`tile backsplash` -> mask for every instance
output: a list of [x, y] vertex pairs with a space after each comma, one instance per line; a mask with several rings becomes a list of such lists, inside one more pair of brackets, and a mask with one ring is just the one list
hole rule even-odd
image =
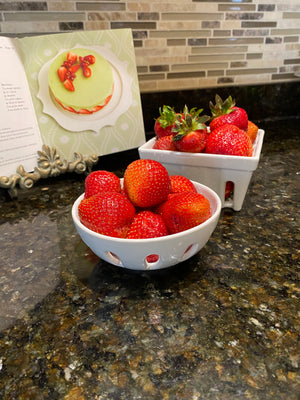
[[119, 0], [103, 1], [52, 1], [0, 1], [0, 34], [8, 36], [20, 36], [81, 30], [93, 30], [127, 28], [132, 28], [140, 89], [141, 93], [146, 93], [246, 85], [255, 85], [296, 81], [300, 81], [300, 4], [299, 0], [180, 0], [139, 0], [123, 1]]

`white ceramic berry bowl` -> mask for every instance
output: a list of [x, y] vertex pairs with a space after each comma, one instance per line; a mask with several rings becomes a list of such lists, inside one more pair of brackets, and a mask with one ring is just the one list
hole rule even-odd
[[[149, 239], [124, 239], [111, 237], [99, 234], [89, 229], [82, 224], [78, 216], [78, 207], [84, 195], [83, 193], [74, 203], [72, 209], [72, 217], [78, 233], [85, 244], [98, 256], [102, 259], [113, 265], [134, 270], [157, 270], [173, 266], [188, 259], [201, 250], [205, 245], [211, 236], [217, 225], [221, 210], [221, 201], [218, 195], [211, 189], [197, 182], [193, 182], [198, 192], [205, 196], [209, 200], [212, 212], [212, 216], [203, 223], [193, 228], [179, 233], [157, 238]], [[153, 254], [158, 255], [158, 260], [154, 262], [148, 262], [146, 257]]]
[[[238, 211], [241, 209], [253, 172], [257, 168], [263, 143], [264, 130], [259, 129], [256, 140], [253, 145], [253, 157], [247, 157], [209, 154], [201, 153], [187, 153], [174, 151], [160, 150], [152, 149], [156, 138], [152, 138], [138, 149], [140, 158], [145, 159], [153, 159], [163, 164], [168, 171], [170, 175], [182, 175], [194, 181], [200, 182], [214, 190], [219, 196], [222, 202], [222, 207], [228, 207]], [[225, 188], [227, 180], [234, 182], [234, 190], [232, 198], [225, 200]]]

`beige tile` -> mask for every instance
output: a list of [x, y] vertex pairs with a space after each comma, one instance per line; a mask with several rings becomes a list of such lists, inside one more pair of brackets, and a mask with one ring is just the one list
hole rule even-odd
[[51, 11], [74, 11], [76, 10], [76, 6], [75, 2], [71, 1], [55, 1], [51, 0], [53, 1], [48, 1], [48, 10]]
[[7, 33], [11, 33], [15, 34], [22, 33], [30, 33], [35, 32], [40, 33], [57, 32], [59, 31], [58, 24], [57, 22], [45, 22], [29, 21], [27, 22], [2, 22], [1, 25], [1, 32], [2, 34]]
[[[128, 2], [127, 1], [126, 6], [129, 11], [144, 12], [148, 12], [152, 11], [152, 8], [150, 3], [148, 1], [147, 3], [143, 2]], [[157, 8], [157, 5], [156, 6]]]
[[85, 29], [88, 30], [105, 30], [110, 29], [110, 22], [108, 21], [89, 21], [85, 22]]
[[225, 54], [242, 53], [246, 53], [248, 49], [248, 46], [202, 46], [200, 47], [192, 47], [191, 52], [193, 54]]
[[157, 37], [174, 38], [182, 38], [205, 37], [209, 37], [211, 33], [210, 30], [201, 30], [203, 31], [195, 30], [158, 30], [160, 29], [153, 31], [149, 31], [149, 37], [153, 38]]
[[222, 68], [224, 69], [228, 68], [228, 63], [223, 62], [219, 62], [217, 63], [202, 63], [182, 64], [176, 64], [171, 66], [171, 70], [174, 71], [197, 71], [199, 70], [204, 71], [210, 69], [218, 69]]

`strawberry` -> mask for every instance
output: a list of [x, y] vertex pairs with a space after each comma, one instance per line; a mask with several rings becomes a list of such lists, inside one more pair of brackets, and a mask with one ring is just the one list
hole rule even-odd
[[166, 136], [158, 137], [153, 146], [153, 149], [163, 150], [174, 151], [176, 150], [175, 145], [173, 141], [173, 137], [172, 135], [168, 135]]
[[66, 67], [62, 65], [62, 66], [58, 68], [57, 73], [61, 82], [64, 82], [66, 75], [67, 71], [68, 71]]
[[248, 116], [246, 111], [242, 108], [235, 106], [235, 102], [230, 95], [224, 102], [218, 94], [215, 97], [216, 104], [214, 105], [211, 101], [209, 104], [212, 115], [212, 119], [209, 125], [211, 131], [212, 131], [222, 125], [227, 124], [232, 124], [245, 131], [247, 130], [248, 122]]
[[234, 187], [234, 183], [231, 181], [227, 181], [225, 187], [225, 200], [229, 198], [233, 191]]
[[65, 88], [70, 91], [74, 91], [75, 90], [72, 80], [68, 79], [66, 79], [63, 83]]
[[70, 65], [75, 64], [77, 60], [77, 56], [76, 54], [71, 52], [70, 50], [67, 54], [67, 61], [69, 64]]
[[96, 60], [95, 58], [96, 57], [92, 55], [88, 55], [83, 57], [84, 61], [88, 62], [88, 64], [94, 64]]
[[125, 192], [134, 206], [145, 208], [148, 207], [153, 207], [166, 200], [171, 190], [170, 178], [166, 169], [162, 164], [157, 161], [148, 159], [138, 159], [129, 164], [126, 169], [124, 175], [124, 186]]
[[86, 66], [82, 68], [83, 74], [86, 78], [88, 78], [92, 75], [92, 71], [91, 70], [89, 67]]
[[253, 144], [255, 142], [258, 130], [259, 129], [257, 125], [256, 125], [251, 121], [248, 120], [248, 122], [247, 133], [250, 138]]
[[99, 192], [111, 191], [120, 192], [121, 190], [121, 186], [120, 179], [113, 173], [108, 171], [100, 170], [91, 172], [86, 178], [85, 181], [85, 198], [88, 198], [95, 194]]
[[177, 175], [172, 175], [170, 176], [171, 184], [171, 194], [175, 193], [179, 193], [187, 191], [197, 192], [195, 187], [193, 183], [187, 178], [185, 176]]
[[80, 65], [78, 64], [76, 64], [71, 66], [67, 69], [69, 70], [71, 74], [75, 74], [78, 70], [80, 67]]
[[142, 239], [159, 237], [168, 235], [168, 231], [164, 222], [161, 216], [150, 211], [144, 210], [136, 214], [130, 227], [128, 233], [126, 237], [128, 239]]
[[253, 147], [250, 139], [246, 132], [238, 128], [237, 126], [229, 124], [225, 124], [216, 129], [211, 132], [208, 138], [206, 148], [206, 153], [218, 154], [240, 156], [252, 156], [253, 151]]
[[163, 205], [160, 210], [163, 219], [168, 229], [171, 234], [177, 233], [194, 227], [204, 222], [211, 216], [211, 210], [209, 201], [202, 194], [193, 192], [184, 192], [171, 196]]
[[209, 120], [209, 116], [203, 116], [199, 117], [199, 114], [204, 110], [202, 109], [197, 110], [194, 108], [189, 111], [186, 105], [185, 106], [183, 113], [183, 118], [176, 118], [175, 125], [172, 132], [176, 132], [173, 138], [174, 143], [175, 147], [178, 151], [196, 153], [201, 152], [205, 149], [208, 133], [207, 128], [204, 123]]
[[160, 116], [155, 120], [154, 129], [155, 134], [157, 137], [161, 137], [171, 135], [173, 135], [172, 129], [174, 126], [176, 115], [176, 111], [175, 113], [174, 109], [169, 106], [164, 105], [162, 109], [160, 107], [159, 110]]
[[116, 192], [100, 192], [86, 199], [83, 199], [79, 205], [78, 210], [80, 221], [88, 228], [98, 233], [109, 236], [121, 238], [125, 238], [135, 215], [135, 208], [124, 194]]

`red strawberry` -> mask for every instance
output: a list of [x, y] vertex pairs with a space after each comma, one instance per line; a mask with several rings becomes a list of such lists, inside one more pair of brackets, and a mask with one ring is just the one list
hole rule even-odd
[[218, 94], [215, 97], [216, 104], [214, 105], [211, 101], [209, 104], [211, 110], [212, 116], [212, 120], [209, 125], [211, 131], [225, 124], [230, 124], [235, 125], [242, 130], [246, 131], [248, 126], [248, 116], [246, 111], [242, 108], [235, 106], [235, 102], [230, 95], [224, 102]]
[[202, 152], [205, 148], [208, 134], [207, 127], [203, 124], [210, 118], [206, 116], [199, 117], [199, 115], [203, 110], [201, 109], [197, 110], [194, 108], [189, 111], [186, 105], [183, 112], [183, 118], [177, 118], [173, 130], [176, 132], [173, 138], [174, 143], [175, 147], [178, 151], [195, 153]]
[[209, 201], [204, 196], [199, 193], [191, 192], [183, 192], [172, 196], [165, 202], [161, 208], [161, 215], [168, 229], [171, 234], [177, 233], [194, 227], [206, 221], [211, 215], [211, 210]]
[[124, 173], [124, 186], [125, 192], [134, 206], [145, 208], [149, 207], [153, 207], [166, 200], [171, 189], [170, 179], [166, 169], [162, 164], [157, 161], [148, 159], [139, 159], [129, 164]]
[[88, 198], [95, 194], [101, 192], [110, 191], [121, 192], [121, 186], [120, 179], [113, 173], [108, 171], [100, 170], [91, 172], [86, 178], [85, 181], [85, 198]]
[[86, 61], [90, 64], [94, 64], [96, 60], [94, 55], [88, 55], [83, 57], [84, 61]]
[[65, 88], [70, 91], [74, 91], [75, 90], [72, 80], [68, 79], [66, 79], [63, 83]]
[[92, 72], [90, 68], [85, 66], [85, 67], [82, 68], [83, 74], [85, 77], [89, 78], [92, 74]]
[[172, 175], [170, 176], [171, 184], [171, 193], [179, 193], [187, 191], [197, 192], [193, 183], [187, 178], [183, 176], [179, 175]]
[[225, 124], [214, 130], [209, 136], [207, 142], [206, 149], [206, 153], [241, 156], [252, 156], [253, 151], [253, 147], [250, 139], [246, 132], [240, 129], [234, 125], [229, 124]]
[[152, 238], [164, 236], [168, 235], [168, 231], [164, 222], [161, 216], [150, 211], [145, 210], [140, 212], [135, 216], [133, 221], [130, 227], [126, 238], [131, 239], [139, 239]]
[[134, 207], [125, 195], [117, 192], [101, 192], [81, 201], [78, 208], [79, 218], [83, 225], [96, 232], [101, 234], [114, 237], [125, 238], [135, 215], [135, 209]]
[[173, 137], [172, 135], [168, 135], [166, 136], [158, 137], [153, 146], [153, 149], [164, 150], [174, 151], [176, 150], [175, 145], [173, 141]]
[[174, 126], [176, 115], [176, 111], [175, 113], [174, 109], [169, 106], [164, 105], [162, 109], [160, 107], [159, 111], [160, 115], [156, 120], [154, 126], [154, 131], [157, 137], [161, 137], [171, 135], [173, 135], [172, 129]]
[[70, 50], [67, 54], [67, 61], [68, 61], [70, 65], [75, 64], [77, 60], [77, 56], [76, 54], [71, 52]]
[[67, 71], [68, 71], [66, 67], [64, 66], [62, 66], [58, 68], [57, 73], [61, 82], [64, 82], [66, 75]]
[[234, 183], [232, 181], [228, 181], [226, 182], [225, 191], [225, 200], [229, 198], [233, 191], [234, 187]]
[[75, 65], [70, 66], [68, 70], [69, 70], [71, 74], [75, 74], [78, 70], [80, 67], [80, 65], [79, 64], [75, 64]]

